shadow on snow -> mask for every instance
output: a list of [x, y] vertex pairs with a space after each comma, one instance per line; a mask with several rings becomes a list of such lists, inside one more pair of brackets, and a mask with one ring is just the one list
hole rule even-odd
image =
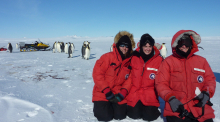
[[220, 73], [214, 72], [215, 78], [216, 76], [216, 81], [220, 83]]

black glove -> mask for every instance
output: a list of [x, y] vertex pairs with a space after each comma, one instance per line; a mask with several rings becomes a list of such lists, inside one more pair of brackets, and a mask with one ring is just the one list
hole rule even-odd
[[109, 92], [105, 94], [107, 100], [109, 100], [109, 101], [115, 98], [115, 96], [110, 90]]
[[123, 99], [124, 101], [124, 96], [120, 93], [116, 94], [115, 96], [120, 103]]
[[173, 112], [183, 113], [185, 109], [184, 108], [183, 104], [177, 99], [175, 99], [177, 98], [173, 96], [169, 99], [169, 103], [171, 108]]
[[199, 95], [195, 97], [196, 100], [200, 100], [199, 101], [195, 106], [197, 107], [201, 107], [205, 106], [205, 105], [210, 98], [209, 95], [209, 93], [205, 91], [202, 91]]
[[116, 94], [114, 98], [109, 100], [109, 101], [114, 103], [121, 102], [124, 98], [125, 97], [121, 94], [120, 93]]

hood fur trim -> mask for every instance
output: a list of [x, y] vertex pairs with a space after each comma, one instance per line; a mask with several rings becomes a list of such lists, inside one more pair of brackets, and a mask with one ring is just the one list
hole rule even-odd
[[201, 43], [201, 39], [200, 34], [199, 36], [196, 32], [192, 31], [186, 31], [188, 32], [184, 32], [179, 35], [175, 40], [172, 45], [172, 48], [174, 48], [178, 45], [178, 41], [184, 34], [188, 34], [188, 35], [192, 36], [192, 37], [197, 45], [200, 43]]
[[117, 33], [114, 39], [114, 42], [116, 45], [121, 37], [126, 35], [130, 38], [132, 47], [132, 51], [135, 47], [135, 40], [134, 42], [133, 34], [130, 33], [126, 31], [119, 31], [121, 32]]

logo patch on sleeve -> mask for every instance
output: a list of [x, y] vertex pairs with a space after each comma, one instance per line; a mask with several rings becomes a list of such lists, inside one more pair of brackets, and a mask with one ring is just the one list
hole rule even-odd
[[200, 84], [201, 83], [205, 80], [204, 79], [200, 74], [197, 78], [197, 80]]
[[149, 76], [149, 78], [153, 80], [154, 78], [155, 80], [155, 74], [153, 73], [152, 72]]

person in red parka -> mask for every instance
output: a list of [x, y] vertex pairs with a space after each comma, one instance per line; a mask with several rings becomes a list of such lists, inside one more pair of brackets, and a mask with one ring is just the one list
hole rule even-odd
[[126, 96], [127, 104], [127, 116], [133, 119], [142, 119], [148, 121], [152, 121], [157, 119], [161, 114], [158, 108], [160, 104], [159, 103], [158, 96], [156, 92], [155, 85], [155, 76], [161, 63], [163, 59], [160, 55], [160, 51], [156, 48], [154, 39], [148, 34], [143, 34], [140, 40], [139, 44], [140, 46], [134, 52], [131, 62], [131, 69], [132, 67], [131, 73], [132, 85], [129, 93], [127, 97]]
[[156, 76], [156, 80], [155, 82], [157, 91], [159, 95], [165, 102], [164, 115], [168, 122], [213, 122], [214, 115], [214, 111], [211, 106], [210, 98], [212, 98], [215, 92], [216, 84], [216, 79], [206, 59], [202, 57], [195, 54], [194, 53], [198, 51], [198, 45], [201, 41], [200, 37], [195, 31], [191, 30], [179, 30], [173, 37], [171, 44], [173, 54], [166, 58], [162, 63]]
[[131, 69], [130, 65], [130, 61], [133, 53], [133, 48], [135, 47], [135, 43], [133, 38], [133, 34], [130, 33], [126, 31], [119, 31], [121, 32], [117, 33], [114, 39], [113, 47], [113, 51], [102, 55], [96, 62], [93, 71], [93, 78], [94, 82], [93, 95], [92, 100], [94, 104], [94, 108], [93, 109], [94, 115], [98, 120], [99, 121], [109, 121], [113, 119], [120, 120], [126, 118], [126, 100], [124, 99], [127, 95], [130, 89], [131, 80], [128, 80]]

